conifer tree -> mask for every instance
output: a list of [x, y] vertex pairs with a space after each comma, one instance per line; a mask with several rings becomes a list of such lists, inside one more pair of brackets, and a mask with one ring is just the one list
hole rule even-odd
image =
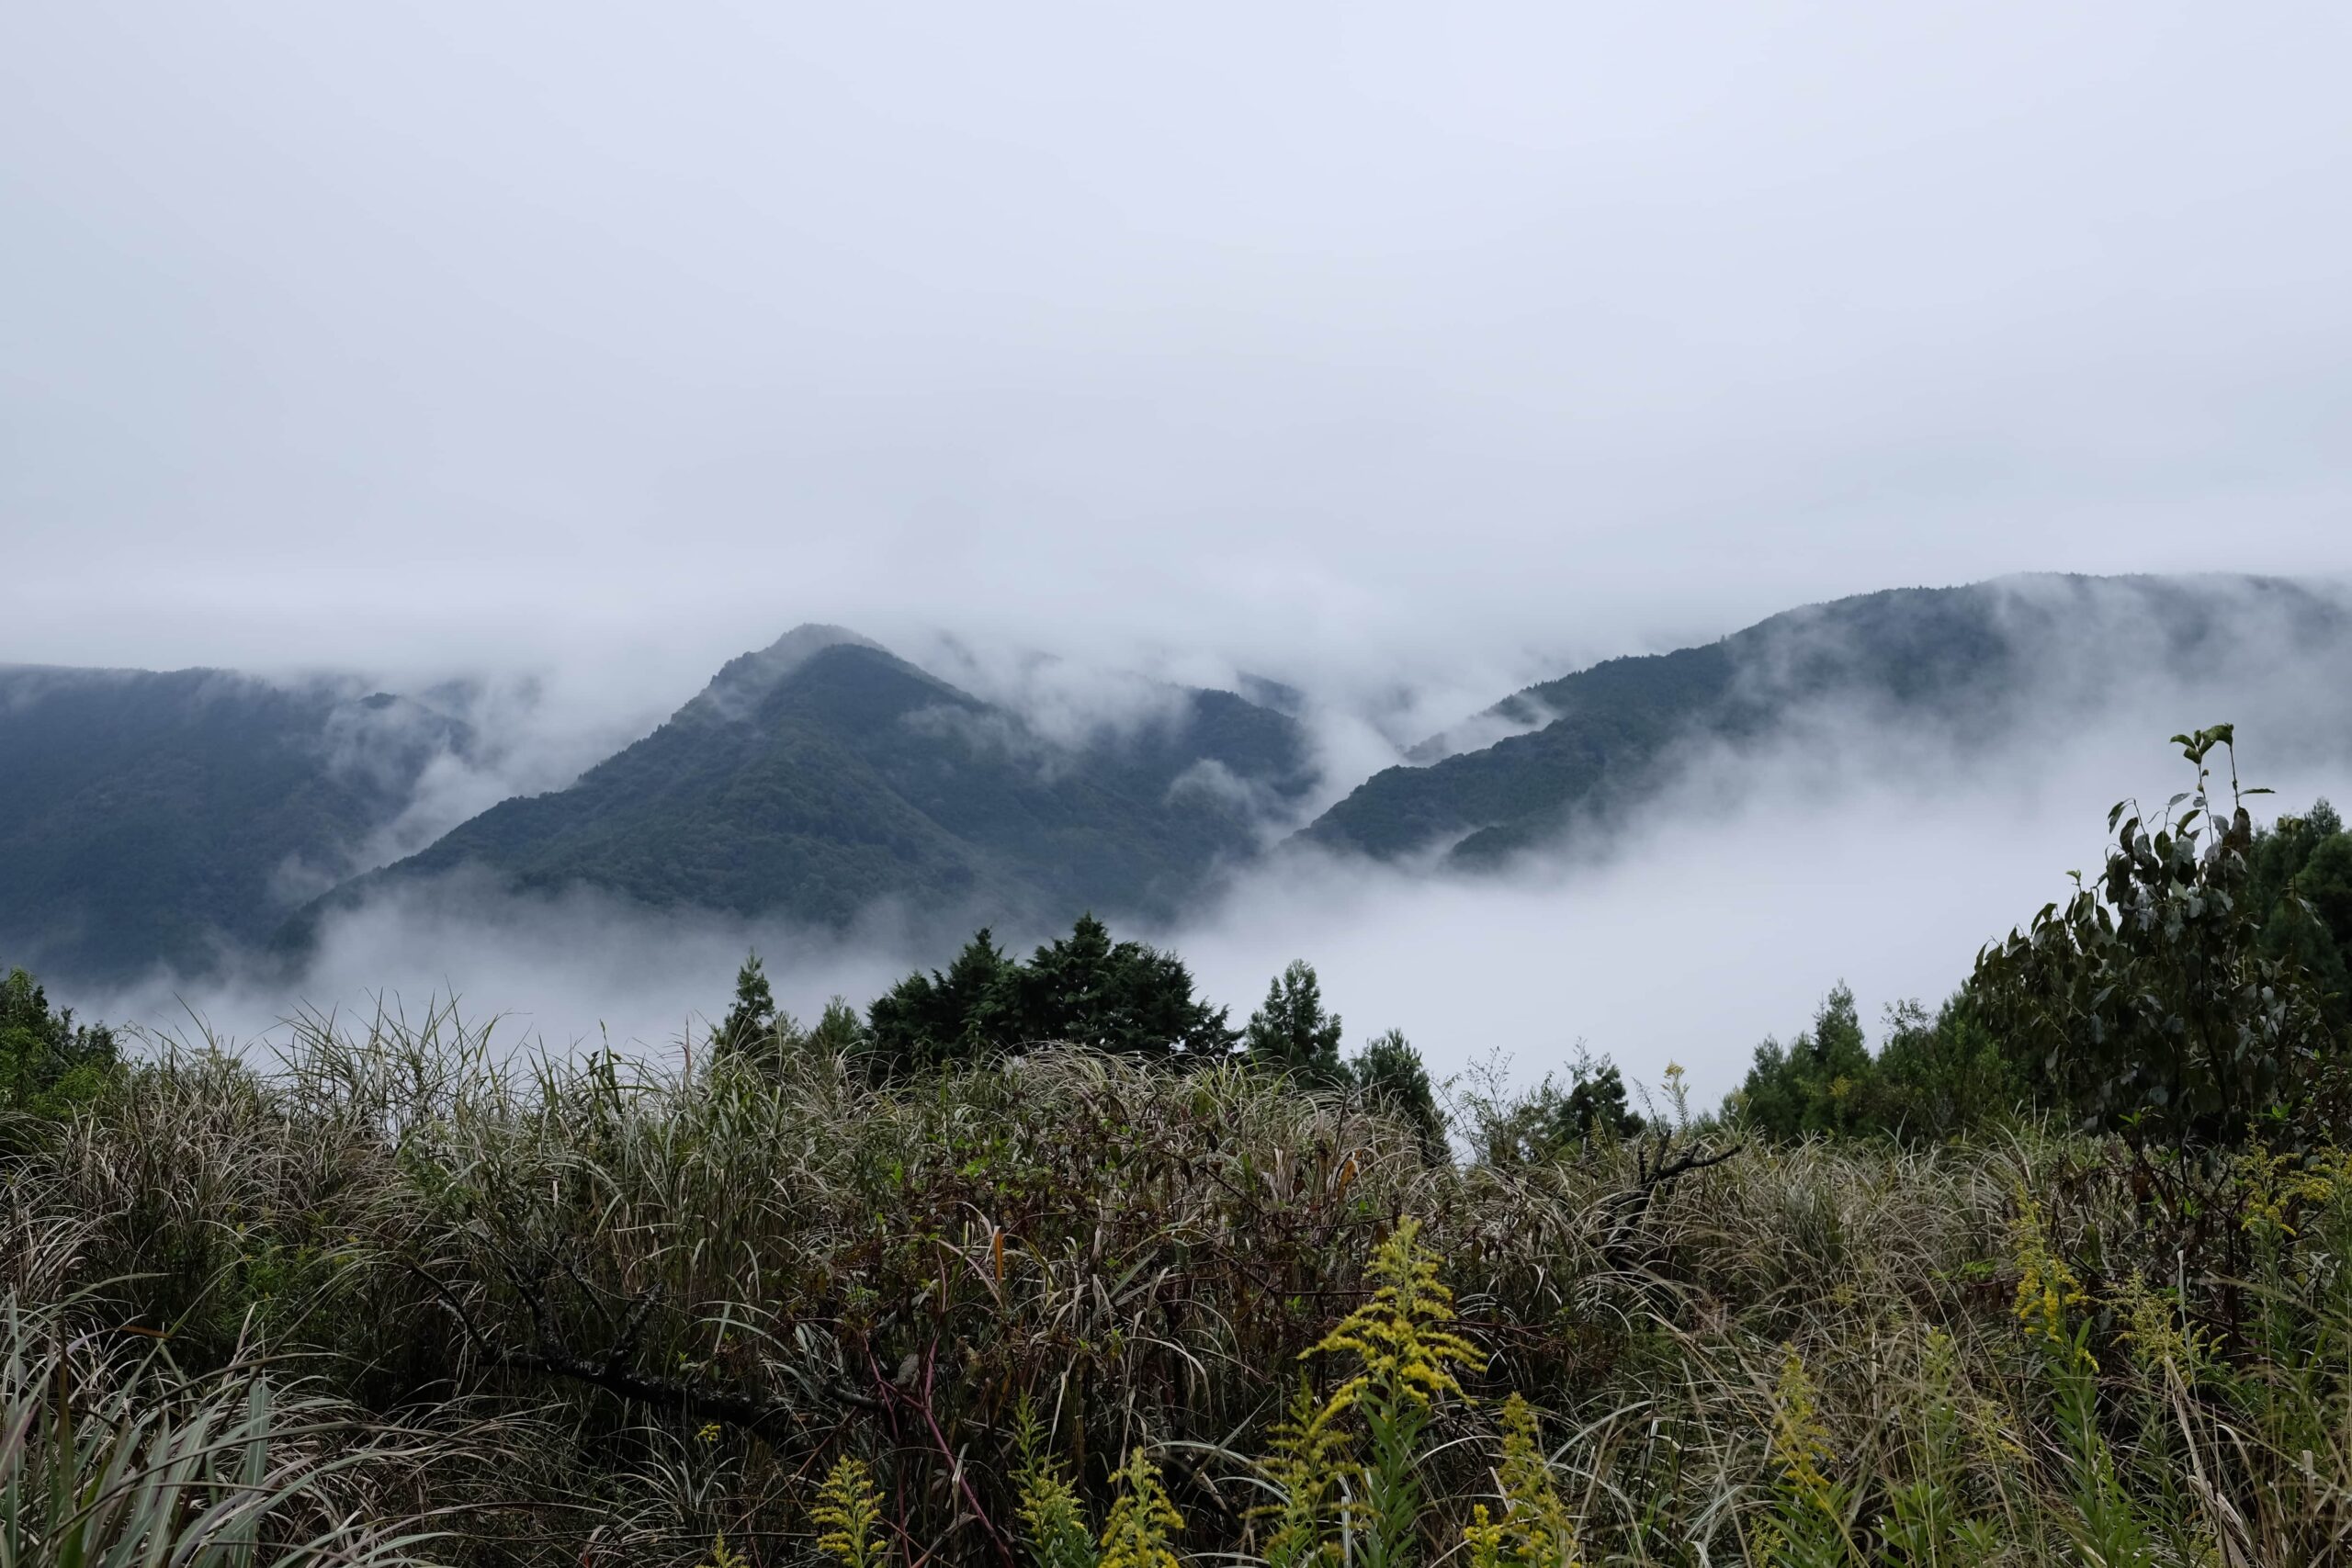
[[808, 1047], [824, 1056], [837, 1056], [860, 1053], [869, 1045], [869, 1032], [852, 1005], [843, 997], [836, 996], [828, 1001], [817, 1022], [805, 1037]]
[[1234, 1040], [1224, 1008], [1213, 1009], [1195, 997], [1191, 972], [1178, 956], [1133, 941], [1114, 942], [1104, 923], [1089, 912], [1075, 923], [1070, 936], [1039, 947], [1014, 981], [1015, 1009], [1021, 1036], [1027, 1041], [1065, 1041], [1118, 1054], [1203, 1059], [1225, 1055]]
[[1349, 1074], [1372, 1104], [1408, 1124], [1418, 1134], [1425, 1153], [1435, 1158], [1445, 1151], [1445, 1124], [1436, 1104], [1434, 1090], [1421, 1055], [1400, 1031], [1392, 1028], [1373, 1039], [1349, 1062]]
[[1339, 1055], [1343, 1028], [1340, 1015], [1325, 1011], [1315, 970], [1304, 960], [1293, 960], [1271, 985], [1265, 1000], [1251, 1016], [1245, 1030], [1246, 1049], [1252, 1063], [1272, 1070], [1287, 1072], [1303, 1083], [1329, 1087], [1346, 1083], [1348, 1075]]
[[1841, 981], [1824, 999], [1811, 1029], [1785, 1046], [1770, 1038], [1757, 1047], [1752, 1066], [1739, 1093], [1738, 1112], [1744, 1121], [1774, 1137], [1790, 1140], [1811, 1134], [1838, 1134], [1854, 1130], [1869, 1100], [1874, 1079], [1873, 1066], [1851, 989]]
[[38, 1119], [62, 1119], [99, 1096], [120, 1072], [118, 1046], [112, 1031], [103, 1026], [76, 1025], [72, 1009], [52, 1009], [43, 987], [23, 968], [12, 968], [0, 980], [0, 1156], [19, 1150], [34, 1134], [34, 1127], [13, 1123], [17, 1112]]
[[980, 929], [944, 971], [914, 972], [875, 1001], [869, 1010], [865, 1032], [871, 1043], [875, 1069], [885, 1074], [902, 1074], [978, 1058], [993, 1049], [1013, 1043], [1008, 1014], [1013, 1004], [1007, 986], [1019, 966], [1001, 951], [988, 927]]
[[760, 958], [755, 952], [748, 954], [737, 976], [733, 1003], [729, 1012], [714, 1032], [713, 1043], [718, 1050], [748, 1050], [775, 1032], [777, 1018], [772, 992]]
[[983, 1059], [991, 1053], [1046, 1043], [1070, 1043], [1114, 1053], [1188, 1059], [1221, 1057], [1236, 1039], [1224, 1009], [1210, 1007], [1195, 996], [1192, 975], [1179, 957], [1136, 942], [1113, 940], [1104, 923], [1091, 914], [1079, 918], [1069, 935], [1038, 947], [1027, 964], [1005, 955], [984, 928], [944, 972], [911, 974], [874, 1003], [867, 1017], [875, 1071], [888, 1076]]

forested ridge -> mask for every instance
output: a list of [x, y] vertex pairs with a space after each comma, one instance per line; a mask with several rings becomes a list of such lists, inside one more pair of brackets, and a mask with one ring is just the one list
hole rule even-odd
[[2352, 1539], [2352, 1154], [2346, 1151], [2351, 834], [2324, 803], [2256, 822], [2225, 725], [2176, 737], [2181, 787], [2117, 805], [2096, 867], [1984, 947], [1952, 998], [1893, 1010], [1875, 1052], [1842, 985], [1717, 1108], [1693, 1104], [1679, 1066], [1637, 1075], [1587, 1058], [1532, 1085], [1481, 1073], [1432, 1085], [1411, 1041], [1343, 1021], [1305, 958], [1284, 965], [1246, 1018], [1200, 995], [1185, 963], [1091, 918], [1021, 956], [986, 932], [861, 1007], [841, 999], [806, 1024], [778, 1011], [756, 954], [684, 1062], [510, 1054], [453, 1013], [302, 1021], [269, 1059], [135, 1042], [62, 1014], [22, 971], [0, 990], [0, 1538], [14, 1561], [802, 1563], [1122, 1568], [1232, 1560], [1301, 1564], [2329, 1562]]
[[1440, 849], [1456, 867], [1490, 867], [1584, 825], [1623, 823], [1672, 783], [1681, 763], [1708, 749], [1749, 746], [1826, 713], [1872, 727], [1928, 728], [1960, 743], [1994, 740], [2038, 712], [2081, 726], [2138, 696], [2205, 679], [2233, 665], [2273, 669], [2286, 656], [2314, 657], [2332, 672], [2352, 669], [2342, 603], [2324, 590], [2272, 578], [2030, 577], [1942, 589], [1894, 589], [1790, 610], [1704, 646], [1610, 660], [1513, 694], [1481, 718], [1523, 731], [1459, 755], [1444, 735], [1413, 748], [1418, 765], [1385, 769], [1337, 803], [1304, 832], [1308, 842], [1391, 859]]
[[324, 919], [381, 892], [466, 874], [468, 889], [528, 894], [584, 886], [646, 909], [689, 908], [840, 926], [880, 902], [911, 912], [1051, 927], [1087, 908], [1165, 918], [1225, 866], [1257, 852], [1268, 820], [1291, 809], [1316, 777], [1306, 737], [1295, 718], [1227, 691], [1169, 689], [1144, 721], [1103, 734], [1056, 739], [838, 627], [810, 626], [730, 661], [665, 724], [560, 790], [507, 799], [419, 849], [390, 837], [435, 761], [469, 763], [484, 743], [464, 717], [469, 694], [454, 686], [411, 698], [339, 679], [280, 682], [212, 670], [171, 672], [0, 669], [0, 942], [62, 980], [109, 984], [157, 970], [192, 977], [263, 966], [298, 969]]
[[161, 964], [192, 975], [211, 969], [227, 951], [265, 942], [296, 907], [352, 871], [354, 855], [401, 816], [424, 767], [436, 754], [464, 754], [474, 741], [466, 725], [439, 707], [339, 679], [281, 683], [212, 669], [167, 672], [62, 670], [0, 666], [0, 948], [74, 978], [114, 978]]
[[354, 903], [388, 886], [473, 865], [520, 891], [585, 885], [655, 908], [690, 906], [842, 925], [877, 899], [899, 899], [917, 908], [976, 907], [1033, 920], [1068, 906], [1099, 903], [1136, 913], [1171, 911], [1219, 861], [1254, 849], [1252, 816], [1213, 783], [1190, 788], [1206, 768], [1282, 796], [1296, 795], [1311, 777], [1303, 738], [1291, 719], [1222, 691], [1181, 693], [1164, 721], [1088, 748], [1056, 746], [1017, 719], [867, 643], [825, 642], [764, 665], [739, 660], [662, 728], [556, 793], [508, 801], [459, 827], [425, 851], [338, 892], [336, 903]]
[[544, 897], [581, 889], [639, 911], [690, 910], [846, 931], [870, 916], [914, 927], [928, 941], [984, 926], [1030, 936], [1065, 929], [1081, 913], [1165, 925], [1199, 910], [1247, 870], [1278, 874], [1317, 852], [1488, 869], [1532, 852], [1604, 842], [1632, 822], [1657, 819], [1678, 784], [1714, 751], [1803, 745], [1826, 715], [1859, 729], [1845, 744], [1866, 756], [1877, 732], [1927, 737], [1957, 752], [2031, 728], [2078, 725], [2180, 689], [2251, 697], [2290, 667], [2332, 692], [2352, 670], [2352, 623], [2324, 586], [2246, 578], [2018, 578], [1954, 589], [1887, 591], [1787, 612], [1711, 644], [1603, 662], [1526, 689], [1471, 721], [1467, 734], [1523, 731], [1466, 750], [1437, 736], [1304, 820], [1340, 786], [1297, 691], [1242, 678], [1239, 692], [1152, 685], [1136, 710], [1069, 732], [955, 685], [845, 628], [810, 625], [730, 660], [662, 724], [559, 789], [505, 799], [462, 821], [413, 810], [424, 782], [520, 743], [513, 734], [475, 732], [475, 691], [458, 682], [409, 697], [346, 678], [274, 682], [227, 672], [0, 670], [0, 941], [57, 981], [91, 984], [268, 969], [290, 984], [328, 922], [381, 895], [463, 913], [503, 897]]

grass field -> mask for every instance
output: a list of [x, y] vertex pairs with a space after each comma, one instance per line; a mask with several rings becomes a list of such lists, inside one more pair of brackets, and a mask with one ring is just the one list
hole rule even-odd
[[[1449, 1156], [1343, 1095], [1311, 1095], [1236, 1066], [1182, 1072], [1052, 1052], [883, 1089], [823, 1055], [663, 1075], [620, 1058], [508, 1064], [450, 1015], [344, 1032], [316, 1021], [267, 1066], [174, 1053], [10, 1163], [0, 1215], [7, 1349], [0, 1414], [0, 1563], [295, 1562], [1023, 1563], [1135, 1568], [1136, 1556], [1289, 1562], [2286, 1563], [2339, 1560], [2352, 1482], [2352, 1203], [2335, 1156], [2227, 1156], [2199, 1190], [2229, 1213], [2194, 1257], [2151, 1213], [2120, 1145], [2026, 1127], [1919, 1150], [1866, 1138], [1765, 1145], [1666, 1105], [1649, 1131], [1531, 1158]], [[1460, 1106], [1457, 1149], [1476, 1150], [1508, 1102]]]

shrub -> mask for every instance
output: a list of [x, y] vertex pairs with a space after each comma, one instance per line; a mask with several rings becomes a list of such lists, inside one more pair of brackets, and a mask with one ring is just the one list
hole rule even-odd
[[[2262, 952], [2251, 895], [2252, 818], [2235, 773], [2230, 726], [2174, 737], [2194, 769], [2194, 785], [2148, 821], [2127, 800], [2109, 812], [2114, 837], [2100, 877], [1981, 955], [1970, 989], [1987, 1020], [2030, 1064], [2041, 1090], [2090, 1128], [2119, 1131], [2135, 1146], [2176, 1149], [2307, 1137], [2315, 1130], [2295, 1124], [2320, 1064], [2337, 1050], [2318, 994], [2298, 964]], [[2229, 801], [2215, 800], [2211, 761], [2217, 750], [2232, 756]]]
[[47, 1127], [96, 1100], [115, 1082], [121, 1069], [117, 1044], [111, 1030], [74, 1023], [72, 1010], [52, 1010], [43, 988], [23, 968], [14, 968], [0, 982], [0, 1155], [27, 1146], [47, 1136]]

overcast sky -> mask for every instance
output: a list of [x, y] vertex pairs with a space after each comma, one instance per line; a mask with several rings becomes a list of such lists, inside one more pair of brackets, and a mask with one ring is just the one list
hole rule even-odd
[[[1408, 6], [138, 5], [80, 0], [0, 7], [0, 661], [371, 668], [405, 679], [471, 666], [557, 668], [605, 746], [690, 694], [721, 660], [807, 619], [848, 623], [915, 652], [954, 633], [981, 670], [1023, 647], [1204, 678], [1250, 668], [1368, 705], [1412, 684], [1425, 728], [1595, 656], [1698, 641], [1810, 599], [2029, 570], [2352, 570], [2352, 11], [2336, 5]], [[1914, 786], [1886, 783], [1832, 810], [1801, 785], [1564, 896], [1378, 886], [1266, 888], [1184, 936], [1226, 1000], [1299, 950], [1321, 957], [1356, 1022], [1437, 1026], [1469, 995], [1503, 998], [1433, 1054], [1512, 1040], [1550, 1060], [1578, 1032], [1645, 1064], [1696, 1053], [1711, 1089], [1845, 972], [1877, 1002], [1957, 981], [1974, 946], [2096, 848], [2096, 810], [2164, 759], [2119, 740], [2052, 812], [1997, 793], [1942, 799], [1942, 829], [1978, 880], [1907, 925], [1876, 914], [1885, 848], [1910, 832]], [[403, 969], [401, 939], [354, 932], [345, 984], [460, 981], [575, 1037], [604, 1017], [645, 1030], [718, 997], [744, 933], [679, 931], [670, 948], [616, 925], [611, 948], [664, 956], [606, 998], [556, 964], [484, 946], [469, 979], [435, 929]], [[1710, 990], [1645, 975], [1641, 954], [1684, 931], [1694, 881], [1742, 971]], [[882, 957], [845, 953], [781, 968], [799, 1007], [889, 971]], [[1767, 822], [1810, 835], [1803, 919]], [[1510, 1011], [1530, 969], [1559, 972], [1535, 1013]], [[2025, 818], [1988, 859], [1983, 823]]]
[[62, 662], [410, 665], [594, 655], [674, 701], [724, 656], [812, 617], [1135, 655], [1190, 649], [1325, 682], [1526, 678], [1594, 654], [1706, 637], [1808, 598], [2028, 569], [2337, 570], [2352, 564], [2351, 11], [2321, 5], [1487, 6], [122, 6], [79, 0], [0, 15], [0, 513], [7, 560], [0, 659]]

